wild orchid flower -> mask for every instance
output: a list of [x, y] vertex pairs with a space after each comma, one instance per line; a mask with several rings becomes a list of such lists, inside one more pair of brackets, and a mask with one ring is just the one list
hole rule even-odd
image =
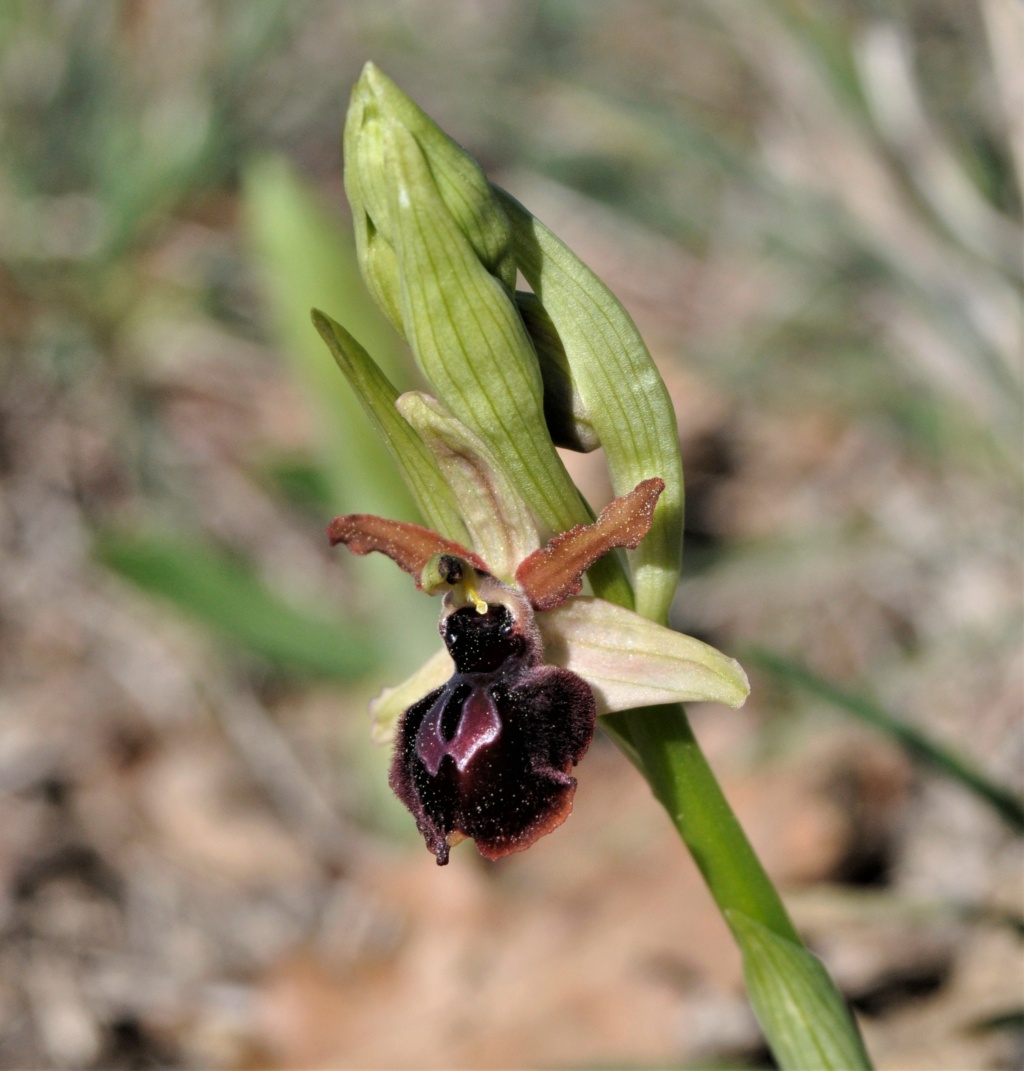
[[[589, 748], [597, 715], [649, 703], [704, 699], [740, 706], [748, 692], [746, 677], [736, 662], [698, 640], [675, 633], [612, 603], [580, 595], [584, 571], [615, 547], [635, 548], [647, 533], [663, 481], [653, 477], [610, 504], [593, 524], [577, 526], [529, 553], [505, 582], [479, 554], [420, 526], [363, 515], [339, 517], [329, 527], [330, 540], [360, 554], [378, 551], [393, 559], [426, 593], [444, 593], [440, 630], [447, 650], [397, 691], [399, 703], [411, 703], [399, 719], [389, 783], [412, 814], [438, 864], [447, 864], [450, 845], [470, 836], [483, 856], [493, 860], [527, 847], [562, 823], [570, 813], [577, 782], [568, 774]], [[386, 732], [397, 712], [394, 693], [376, 705], [376, 715]]]
[[[369, 64], [354, 92], [345, 131], [346, 179], [363, 273], [380, 306], [406, 339], [436, 394], [397, 393], [350, 334], [320, 312], [313, 319], [384, 438], [432, 529], [359, 514], [334, 520], [329, 537], [357, 553], [383, 552], [411, 574], [424, 592], [444, 593], [440, 630], [446, 647], [405, 683], [387, 691], [373, 705], [375, 737], [396, 742], [390, 781], [440, 863], [446, 863], [452, 842], [470, 836], [489, 859], [523, 849], [568, 817], [576, 784], [570, 772], [589, 747], [598, 715], [692, 699], [742, 704], [748, 689], [744, 671], [725, 654], [661, 625], [678, 580], [682, 479], [674, 416], [659, 374], [623, 309], [593, 276], [514, 201], [490, 186], [477, 165], [381, 73]], [[603, 445], [618, 498], [594, 521], [554, 448], [552, 432], [582, 449]], [[520, 269], [535, 287], [531, 296], [512, 293]], [[580, 595], [586, 572], [597, 595]], [[615, 552], [627, 550], [629, 571]]]
[[[312, 318], [391, 454], [430, 528], [361, 514], [336, 519], [329, 536], [358, 554], [378, 550], [395, 560], [425, 592], [444, 594], [440, 629], [446, 649], [374, 704], [375, 735], [396, 741], [390, 781], [441, 865], [455, 841], [468, 836], [492, 859], [527, 847], [566, 819], [576, 789], [570, 771], [586, 752], [598, 717], [648, 780], [690, 850], [740, 947], [752, 1002], [781, 1067], [869, 1068], [855, 1024], [820, 962], [803, 947], [784, 906], [744, 835], [689, 726], [681, 701], [712, 700], [738, 706], [748, 693], [739, 665], [711, 647], [663, 627], [679, 579], [684, 481], [675, 418], [667, 391], [635, 325], [612, 293], [572, 251], [507, 193], [491, 185], [477, 163], [370, 63], [353, 91], [345, 129], [345, 178], [362, 274], [382, 311], [406, 340], [433, 394], [399, 393], [352, 336], [322, 312]], [[602, 448], [616, 499], [595, 519], [555, 451], [555, 444], [579, 450]], [[533, 292], [514, 291], [520, 273]], [[580, 594], [584, 572], [594, 595]]]

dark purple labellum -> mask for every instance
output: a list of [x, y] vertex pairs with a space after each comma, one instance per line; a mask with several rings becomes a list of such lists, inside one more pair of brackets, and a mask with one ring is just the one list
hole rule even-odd
[[570, 670], [542, 665], [541, 646], [529, 622], [518, 621], [506, 606], [494, 601], [483, 615], [472, 606], [456, 610], [444, 619], [440, 630], [456, 666], [452, 679], [409, 709], [400, 723], [390, 777], [392, 788], [414, 816], [427, 844], [442, 865], [448, 862], [450, 837], [460, 834], [474, 839], [481, 854], [492, 860], [527, 847], [563, 822], [570, 812], [577, 781], [568, 773], [589, 748], [595, 725], [595, 703], [588, 685]]

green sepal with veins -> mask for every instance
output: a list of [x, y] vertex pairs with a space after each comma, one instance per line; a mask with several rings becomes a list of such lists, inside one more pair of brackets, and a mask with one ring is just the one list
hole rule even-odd
[[593, 435], [604, 449], [615, 494], [622, 494], [643, 479], [657, 474], [666, 484], [651, 531], [639, 548], [629, 554], [637, 611], [654, 620], [664, 622], [677, 586], [681, 559], [683, 511], [683, 476], [674, 409], [663, 381], [632, 319], [609, 288], [559, 239], [507, 192], [494, 188], [511, 222], [515, 259], [559, 337], [579, 411], [585, 415], [587, 436]]
[[344, 142], [346, 190], [355, 220], [357, 245], [368, 283], [396, 329], [404, 335], [406, 330], [401, 316], [396, 257], [392, 225], [389, 221], [385, 181], [391, 165], [386, 129], [400, 125], [414, 137], [428, 162], [437, 193], [486, 270], [500, 279], [509, 291], [515, 288], [516, 266], [511, 254], [509, 221], [491, 192], [489, 183], [478, 163], [372, 63], [367, 63], [353, 90], [345, 126]]

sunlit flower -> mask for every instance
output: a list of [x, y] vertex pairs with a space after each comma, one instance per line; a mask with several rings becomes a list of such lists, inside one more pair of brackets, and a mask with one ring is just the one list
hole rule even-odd
[[[387, 446], [430, 529], [367, 515], [340, 517], [330, 526], [331, 539], [357, 553], [382, 552], [397, 562], [428, 593], [444, 593], [440, 630], [445, 647], [406, 682], [383, 693], [373, 706], [375, 737], [395, 741], [390, 783], [412, 814], [439, 864], [447, 862], [451, 845], [467, 836], [492, 860], [527, 847], [567, 818], [577, 783], [570, 773], [588, 749], [599, 715], [691, 700], [743, 703], [747, 681], [737, 663], [707, 645], [663, 627], [679, 578], [683, 514], [682, 468], [672, 402], [635, 325], [615, 297], [582, 261], [517, 201], [490, 184], [481, 167], [389, 79], [369, 63], [354, 89], [345, 129], [345, 177], [361, 271], [380, 308], [407, 342], [432, 392], [400, 394], [346, 329], [319, 311], [313, 320]], [[555, 437], [574, 449], [602, 448], [616, 497], [596, 521], [555, 448]], [[584, 573], [598, 597], [581, 595]], [[521, 275], [533, 292], [515, 293]]]
[[577, 782], [569, 773], [590, 746], [597, 714], [680, 700], [713, 700], [737, 706], [747, 697], [747, 681], [739, 664], [714, 649], [603, 600], [580, 595], [584, 571], [616, 547], [636, 548], [647, 532], [664, 482], [653, 477], [610, 504], [593, 524], [576, 526], [529, 553], [515, 567], [513, 584], [502, 581], [478, 554], [425, 528], [367, 515], [339, 516], [329, 527], [330, 540], [360, 554], [378, 551], [393, 559], [427, 593], [444, 593], [440, 630], [447, 651], [377, 703], [377, 721], [396, 726], [390, 785], [411, 813], [439, 865], [447, 862], [451, 845], [468, 836], [489, 860], [526, 848], [568, 818]]

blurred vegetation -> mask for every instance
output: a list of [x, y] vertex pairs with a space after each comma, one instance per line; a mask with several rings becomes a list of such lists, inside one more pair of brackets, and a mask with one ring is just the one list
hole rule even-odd
[[997, 811], [1016, 832], [1024, 833], [1024, 804], [1014, 790], [995, 783], [960, 755], [933, 740], [929, 736], [871, 700], [865, 690], [855, 693], [842, 690], [795, 662], [763, 650], [752, 649], [743, 652], [745, 663], [769, 671], [781, 680], [801, 687], [825, 700], [834, 707], [876, 728], [899, 743], [914, 758], [942, 772], [975, 793]]
[[[819, 722], [811, 694], [905, 710], [911, 722], [970, 753], [972, 717], [1005, 703], [1020, 640], [1022, 208], [1021, 82], [1013, 16], [999, 0], [692, 2], [380, 3], [270, 0], [249, 3], [9, 0], [0, 10], [0, 474], [11, 493], [35, 479], [44, 505], [62, 427], [83, 428], [91, 454], [71, 461], [72, 481], [57, 488], [80, 526], [59, 530], [67, 556], [92, 546], [90, 585], [122, 579], [211, 628], [227, 661], [256, 680], [266, 670], [291, 688], [313, 678], [394, 682], [434, 647], [434, 608], [387, 568], [333, 559], [322, 534], [330, 515], [352, 509], [414, 519], [409, 498], [307, 318], [314, 304], [348, 327], [404, 390], [418, 382], [358, 281], [341, 188], [340, 132], [349, 89], [365, 59], [373, 58], [515, 193], [531, 187], [568, 220], [594, 220], [596, 252], [628, 282], [644, 249], [656, 258], [634, 272], [652, 291], [620, 294], [655, 331], [656, 351], [678, 396], [690, 490], [687, 568], [675, 616], [683, 630], [772, 649], [764, 665], [812, 667], [814, 688], [777, 692], [768, 677], [756, 701], [769, 742], [804, 740]], [[1011, 747], [969, 758], [1003, 782], [1017, 774]], [[713, 421], [689, 406], [686, 390], [696, 376], [715, 396]], [[870, 679], [872, 697], [850, 696], [844, 685]], [[610, 218], [632, 228], [621, 254]]]

